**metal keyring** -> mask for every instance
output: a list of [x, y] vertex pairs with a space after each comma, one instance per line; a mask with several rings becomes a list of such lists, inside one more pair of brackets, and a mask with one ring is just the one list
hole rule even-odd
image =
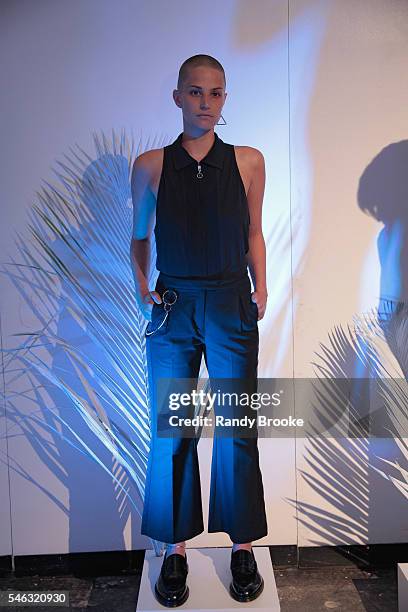
[[164, 310], [169, 311], [173, 305], [174, 305], [177, 300], [177, 293], [172, 289], [166, 289], [163, 294], [162, 297], [162, 301], [164, 305]]
[[177, 300], [178, 296], [176, 292], [172, 289], [166, 289], [161, 297], [163, 306], [165, 312], [165, 316], [163, 320], [160, 324], [155, 330], [151, 331], [146, 330], [145, 335], [148, 336], [152, 335], [158, 331], [164, 324], [167, 318], [172, 306], [174, 305]]

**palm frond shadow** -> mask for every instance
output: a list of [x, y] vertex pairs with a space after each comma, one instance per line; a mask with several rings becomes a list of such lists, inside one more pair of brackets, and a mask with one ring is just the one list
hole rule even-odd
[[[408, 332], [407, 307], [406, 303], [381, 300], [379, 308], [355, 317], [352, 325], [338, 326], [329, 334], [329, 343], [321, 343], [313, 363], [316, 379], [313, 410], [320, 427], [311, 429], [304, 461], [306, 469], [300, 469], [299, 473], [306, 484], [332, 507], [334, 512], [294, 499], [287, 500], [298, 512], [298, 521], [317, 536], [311, 544], [320, 545], [322, 541], [335, 545], [341, 543], [366, 543], [369, 538], [370, 522], [370, 505], [373, 492], [370, 485], [374, 477], [386, 479], [393, 486], [389, 495], [391, 504], [391, 495], [408, 497], [408, 447], [406, 442], [408, 418], [407, 376], [408, 366]], [[386, 453], [393, 455], [394, 461], [372, 452], [370, 436], [389, 438], [393, 443], [387, 445]], [[319, 435], [323, 429], [329, 436]]]
[[[140, 517], [150, 439], [148, 387], [144, 332], [146, 323], [137, 306], [129, 255], [132, 221], [130, 175], [134, 157], [134, 141], [122, 132], [119, 137], [113, 130], [111, 136], [93, 134], [96, 159], [77, 145], [53, 169], [57, 181], [45, 181], [29, 213], [30, 243], [17, 234], [16, 241], [20, 262], [13, 258], [1, 267], [37, 324], [34, 329], [12, 335], [14, 345], [3, 348], [7, 387], [6, 392], [8, 415], [11, 425], [8, 435], [23, 435], [59, 478], [64, 482], [61, 454], [54, 451], [61, 438], [75, 450], [98, 464], [115, 482], [118, 509], [127, 500]], [[12, 465], [25, 478], [32, 479], [13, 459]], [[30, 408], [22, 412], [18, 407], [24, 401]], [[152, 540], [158, 555], [162, 544]], [[164, 145], [154, 141], [145, 148]], [[136, 493], [132, 493], [130, 484], [136, 487]], [[152, 248], [152, 263], [156, 255]]]

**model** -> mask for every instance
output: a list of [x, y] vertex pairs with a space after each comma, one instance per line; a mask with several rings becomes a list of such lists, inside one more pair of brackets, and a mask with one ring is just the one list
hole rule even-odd
[[[189, 58], [180, 67], [177, 88], [173, 92], [173, 100], [182, 111], [183, 130], [172, 144], [143, 153], [135, 159], [132, 174], [132, 195], [134, 211], [131, 257], [138, 304], [149, 323], [145, 331], [150, 395], [151, 443], [148, 461], [141, 533], [167, 544], [160, 575], [155, 585], [155, 596], [161, 604], [169, 607], [180, 606], [188, 598], [186, 541], [204, 531], [196, 437], [158, 436], [157, 382], [166, 378], [197, 380], [203, 354], [210, 379], [239, 379], [247, 393], [256, 392], [259, 342], [258, 321], [264, 316], [267, 300], [265, 243], [262, 231], [262, 206], [265, 183], [265, 168], [263, 154], [253, 147], [228, 145], [215, 132], [227, 95], [224, 68], [214, 57], [199, 54]], [[233, 435], [214, 436], [211, 473], [208, 532], [226, 532], [232, 540], [230, 595], [239, 602], [251, 601], [260, 595], [264, 586], [252, 548], [252, 542], [267, 535], [264, 493], [256, 436], [240, 437]], [[148, 287], [151, 238], [154, 223], [158, 276], [154, 290]], [[233, 416], [243, 416], [252, 411], [246, 406], [235, 405]], [[194, 415], [194, 405], [181, 408], [183, 417]], [[217, 404], [215, 413], [228, 409]]]

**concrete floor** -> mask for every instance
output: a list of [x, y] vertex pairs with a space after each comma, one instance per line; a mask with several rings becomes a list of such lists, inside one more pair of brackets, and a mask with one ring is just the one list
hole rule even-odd
[[[398, 612], [396, 567], [367, 571], [348, 563], [348, 565], [309, 568], [287, 567], [274, 565], [274, 570], [282, 612], [315, 612], [333, 610], [344, 612]], [[17, 577], [9, 573], [4, 573], [0, 578], [0, 590], [68, 590], [70, 594], [70, 605], [74, 610], [93, 610], [97, 612], [135, 612], [142, 566], [139, 562], [134, 569], [123, 570], [122, 575], [98, 576], [80, 576], [76, 575], [42, 576], [34, 575]], [[0, 610], [11, 610], [26, 611], [33, 610], [33, 607], [0, 607]], [[34, 606], [38, 612], [50, 612], [51, 607]]]
[[331, 610], [337, 610], [343, 612], [398, 612], [397, 593], [397, 580], [396, 569], [383, 569], [372, 572], [361, 570], [357, 568], [332, 567], [328, 568], [309, 569], [289, 568], [275, 570], [275, 575], [282, 612], [317, 612]]

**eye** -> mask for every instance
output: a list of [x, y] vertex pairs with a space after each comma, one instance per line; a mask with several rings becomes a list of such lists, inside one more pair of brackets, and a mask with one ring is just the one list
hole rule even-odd
[[199, 90], [191, 90], [190, 93], [193, 94], [199, 93], [198, 94], [200, 93]]

